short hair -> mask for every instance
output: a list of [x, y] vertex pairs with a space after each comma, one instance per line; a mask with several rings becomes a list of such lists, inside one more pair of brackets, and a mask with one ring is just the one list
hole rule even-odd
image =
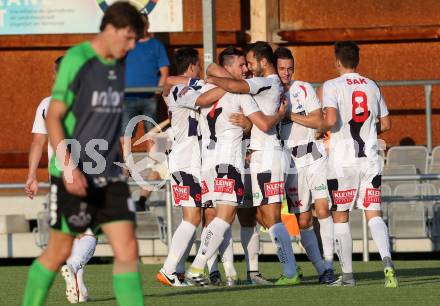
[[345, 68], [355, 68], [358, 66], [359, 62], [359, 48], [355, 42], [351, 41], [340, 41], [335, 43], [334, 48], [335, 46], [335, 55], [336, 59], [338, 59]]
[[63, 56], [58, 56], [60, 57], [56, 58], [54, 62], [55, 66], [55, 70], [58, 72], [60, 66], [63, 58]]
[[282, 59], [289, 59], [294, 60], [294, 58], [291, 51], [288, 48], [284, 47], [279, 47], [275, 50], [274, 54], [275, 60]]
[[183, 74], [188, 68], [191, 64], [196, 65], [199, 59], [198, 56], [199, 54], [197, 50], [193, 48], [188, 47], [184, 47], [177, 50], [174, 55], [176, 74], [179, 75]]
[[248, 52], [251, 51], [253, 52], [255, 57], [257, 61], [261, 61], [262, 59], [266, 59], [270, 64], [274, 65], [275, 61], [274, 60], [274, 55], [272, 47], [266, 42], [260, 41], [258, 41], [252, 44], [251, 44], [249, 49]]
[[144, 31], [144, 21], [141, 16], [140, 12], [132, 5], [127, 2], [120, 2], [118, 1], [111, 5], [107, 8], [102, 19], [100, 27], [100, 31], [103, 31], [109, 24], [113, 25], [116, 29], [120, 29], [128, 27], [136, 33], [137, 37], [141, 37]]
[[222, 66], [231, 64], [231, 61], [234, 56], [239, 57], [244, 55], [243, 51], [232, 46], [228, 46], [227, 48], [222, 51], [219, 55], [219, 64]]

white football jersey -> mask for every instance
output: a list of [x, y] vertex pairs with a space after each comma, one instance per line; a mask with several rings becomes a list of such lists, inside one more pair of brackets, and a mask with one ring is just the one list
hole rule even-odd
[[[280, 81], [278, 75], [274, 74], [266, 77], [255, 77], [245, 80], [249, 85], [250, 89], [249, 93], [256, 102], [260, 110], [266, 115], [275, 115], [280, 105], [280, 95], [284, 92]], [[262, 132], [255, 124], [252, 128], [249, 148], [253, 150], [273, 150], [274, 148], [281, 149], [281, 143], [276, 126], [275, 126], [267, 132]]]
[[185, 171], [196, 175], [199, 174], [201, 163], [201, 157], [199, 141], [201, 134], [199, 122], [200, 115], [198, 107], [195, 103], [197, 99], [202, 93], [198, 90], [202, 87], [195, 84], [189, 87], [187, 92], [183, 94], [182, 91], [188, 85], [181, 85], [173, 86], [168, 97], [168, 112], [171, 123], [172, 145], [169, 157], [169, 163], [170, 173], [177, 171]]
[[376, 120], [389, 114], [387, 107], [379, 88], [375, 82], [356, 73], [348, 73], [336, 78], [325, 82], [323, 86], [323, 108], [329, 107], [336, 108], [338, 113], [337, 121], [335, 125], [331, 130], [329, 160], [345, 165], [355, 164], [360, 158], [366, 158], [377, 163], [379, 159], [377, 152], [378, 148], [377, 141]]
[[[37, 134], [48, 134], [46, 126], [46, 117], [50, 101], [51, 101], [51, 96], [50, 96], [43, 99], [38, 106], [35, 115], [35, 117], [32, 129], [32, 133]], [[50, 161], [54, 152], [49, 142], [48, 145], [48, 161]]]
[[[326, 156], [325, 149], [322, 142], [315, 140], [315, 135], [316, 129], [306, 127], [300, 124], [293, 122], [289, 119], [285, 119], [280, 124], [280, 134], [285, 146], [292, 150], [292, 156], [295, 162], [295, 167], [303, 167], [312, 164], [314, 161]], [[309, 83], [295, 80], [291, 81], [289, 91], [285, 93], [288, 101], [288, 113], [294, 113], [305, 116], [316, 110], [321, 108], [321, 106], [314, 89]]]
[[243, 113], [246, 117], [260, 110], [254, 99], [249, 94], [239, 94], [225, 93], [225, 95], [210, 107], [201, 109], [201, 113], [206, 126], [203, 130], [204, 144], [208, 150], [215, 150], [215, 154], [216, 164], [227, 163], [225, 164], [237, 165], [238, 159], [243, 159], [241, 154], [242, 148], [242, 142], [243, 132], [242, 128], [230, 123], [229, 118], [232, 113]]

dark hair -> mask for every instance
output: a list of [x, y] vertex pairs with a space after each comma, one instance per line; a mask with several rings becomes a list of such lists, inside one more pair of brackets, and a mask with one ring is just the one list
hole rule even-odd
[[358, 66], [359, 62], [359, 48], [355, 42], [351, 41], [339, 41], [341, 42], [336, 42], [334, 46], [335, 48], [335, 55], [336, 59], [338, 59], [345, 68], [355, 68]]
[[279, 47], [275, 50], [274, 54], [275, 60], [280, 59], [289, 59], [294, 60], [294, 58], [291, 51], [287, 48], [285, 47]]
[[188, 68], [191, 64], [195, 65], [198, 61], [198, 52], [196, 49], [188, 47], [184, 47], [177, 50], [174, 55], [176, 74], [179, 75], [183, 74]]
[[222, 66], [226, 65], [224, 64], [230, 65], [231, 61], [234, 56], [239, 57], [244, 55], [243, 51], [240, 50], [232, 46], [228, 46], [227, 48], [222, 51], [219, 55], [219, 64]]
[[144, 31], [145, 23], [137, 9], [132, 5], [127, 2], [116, 2], [107, 8], [102, 19], [100, 27], [100, 31], [103, 31], [107, 25], [111, 24], [117, 29], [129, 27], [135, 32], [138, 37], [141, 37]]
[[56, 58], [54, 62], [56, 66], [59, 66], [60, 65], [63, 58], [63, 56], [58, 56], [60, 57]]
[[257, 41], [251, 45], [248, 51], [252, 51], [257, 61], [261, 61], [263, 58], [267, 60], [270, 64], [274, 65], [274, 54], [271, 46], [266, 42], [261, 41]]

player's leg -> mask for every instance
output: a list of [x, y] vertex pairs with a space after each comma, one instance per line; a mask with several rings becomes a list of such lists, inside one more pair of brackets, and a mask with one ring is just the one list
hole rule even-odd
[[127, 305], [144, 305], [144, 299], [140, 274], [138, 264], [138, 246], [135, 234], [135, 213], [127, 204], [130, 200], [130, 194], [128, 185], [122, 182], [109, 183], [105, 188], [97, 188], [95, 191], [94, 204], [99, 207], [96, 216], [96, 226], [100, 225], [100, 227], [106, 235], [114, 253], [113, 278], [113, 287], [116, 299], [119, 305], [123, 306]]
[[201, 187], [198, 179], [191, 174], [180, 171], [172, 174], [172, 184], [174, 205], [182, 207], [183, 217], [182, 221], [179, 225], [174, 233], [168, 255], [163, 266], [157, 274], [156, 276], [157, 280], [163, 284], [173, 286], [179, 286], [183, 285], [179, 280], [176, 271], [177, 265], [182, 259], [188, 246], [194, 235], [197, 227], [200, 223], [201, 219]]
[[[218, 265], [218, 258], [219, 252], [216, 252], [212, 257], [208, 259], [207, 264], [208, 271], [210, 280], [211, 285], [221, 285], [222, 283], [221, 276]], [[201, 235], [203, 238], [206, 234], [207, 226], [213, 221], [216, 216], [216, 211], [214, 207], [212, 207], [212, 201], [211, 203], [211, 207], [203, 209], [203, 229]], [[223, 240], [222, 244], [226, 243]]]
[[163, 284], [173, 286], [179, 286], [183, 285], [179, 279], [177, 273], [177, 265], [183, 258], [195, 234], [197, 226], [200, 224], [201, 216], [201, 207], [195, 207], [185, 206], [187, 207], [182, 207], [183, 217], [182, 221], [177, 228], [173, 235], [169, 252], [163, 266], [157, 274], [156, 278]]
[[139, 306], [144, 305], [144, 299], [141, 278], [138, 265], [138, 246], [135, 233], [134, 223], [129, 221], [117, 221], [101, 225], [102, 229], [111, 244], [114, 255], [113, 276], [113, 287], [118, 304], [122, 306]]
[[63, 264], [70, 254], [71, 248], [73, 241], [73, 236], [55, 230], [51, 230], [48, 245], [41, 256], [34, 261], [29, 270], [22, 305], [25, 306], [37, 306], [44, 305], [48, 292], [55, 278], [57, 271]]
[[360, 188], [360, 193], [359, 200], [356, 206], [364, 210], [370, 231], [372, 237], [376, 245], [384, 265], [385, 282], [385, 286], [389, 288], [394, 288], [398, 286], [397, 279], [395, 275], [394, 265], [391, 258], [388, 229], [382, 217], [380, 188], [381, 186], [381, 176], [379, 171], [374, 171], [374, 165], [369, 165], [367, 169], [365, 169], [366, 174], [362, 180]]
[[[261, 285], [271, 285], [272, 283], [263, 277], [259, 270], [260, 236], [256, 226], [257, 212], [257, 207], [249, 207], [246, 203], [245, 206], [238, 209], [237, 214], [241, 226], [240, 231], [240, 237], [245, 256], [248, 282]], [[250, 205], [253, 206], [252, 199]], [[251, 186], [249, 191], [252, 191]]]
[[72, 251], [70, 256], [67, 260], [65, 265], [61, 268], [62, 275], [66, 283], [66, 288], [74, 287], [78, 294], [78, 301], [83, 302], [88, 300], [88, 292], [86, 287], [84, 283], [83, 277], [84, 267], [92, 257], [95, 251], [96, 247], [97, 241], [96, 237], [92, 235], [91, 230], [89, 234], [81, 235], [75, 239], [73, 244]]
[[230, 227], [234, 220], [237, 207], [237, 203], [223, 201], [216, 203], [216, 216], [212, 222], [207, 226], [205, 231], [201, 238], [201, 244], [196, 257], [186, 275], [187, 280], [193, 284], [202, 285], [202, 286], [208, 284], [203, 274], [204, 268], [209, 258], [211, 258], [217, 251], [224, 238], [226, 232]]
[[315, 210], [315, 213], [318, 220], [320, 229], [319, 233], [321, 237], [324, 261], [325, 265], [325, 271], [320, 276], [320, 283], [332, 283], [336, 280], [334, 274], [333, 268], [334, 246], [334, 226], [332, 217], [329, 208], [329, 197], [327, 183], [327, 160], [323, 158], [314, 162], [314, 163], [307, 167], [306, 178], [307, 176], [307, 185], [311, 195]]
[[253, 152], [251, 157], [250, 168], [252, 184], [252, 192], [259, 196], [254, 199], [254, 205], [257, 206], [258, 211], [261, 216], [261, 220], [269, 231], [270, 237], [276, 248], [278, 257], [283, 269], [283, 276], [274, 284], [298, 284], [300, 280], [297, 274], [296, 262], [293, 250], [290, 236], [281, 220], [281, 203], [283, 199], [284, 191], [284, 175], [281, 163], [283, 156], [283, 151], [272, 150], [274, 151], [257, 151]]
[[320, 251], [318, 241], [316, 235], [314, 231], [312, 219], [312, 213], [310, 209], [309, 211], [303, 212], [296, 215], [298, 220], [300, 231], [301, 239], [301, 243], [304, 248], [309, 259], [312, 263], [316, 271], [318, 276], [323, 275], [326, 269], [325, 264]]

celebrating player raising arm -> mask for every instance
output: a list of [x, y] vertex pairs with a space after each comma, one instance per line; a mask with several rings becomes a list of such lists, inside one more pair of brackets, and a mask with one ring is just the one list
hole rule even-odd
[[[385, 282], [385, 287], [397, 287], [397, 281], [390, 252], [388, 229], [382, 218], [381, 205], [381, 165], [378, 154], [377, 134], [390, 128], [389, 113], [380, 90], [375, 82], [358, 74], [356, 70], [359, 60], [359, 48], [353, 41], [336, 42], [335, 47], [336, 68], [340, 76], [336, 78], [325, 82], [323, 86], [323, 105], [327, 112], [323, 127], [331, 130], [328, 170], [328, 186], [332, 202], [332, 209], [335, 223], [334, 227], [335, 247], [342, 266], [343, 276], [333, 284], [338, 286], [345, 285], [354, 286], [355, 282], [352, 272], [352, 241], [349, 224], [349, 211], [355, 208], [364, 210], [372, 237], [376, 244], [384, 264]], [[381, 130], [377, 131], [376, 120], [380, 122]]]

